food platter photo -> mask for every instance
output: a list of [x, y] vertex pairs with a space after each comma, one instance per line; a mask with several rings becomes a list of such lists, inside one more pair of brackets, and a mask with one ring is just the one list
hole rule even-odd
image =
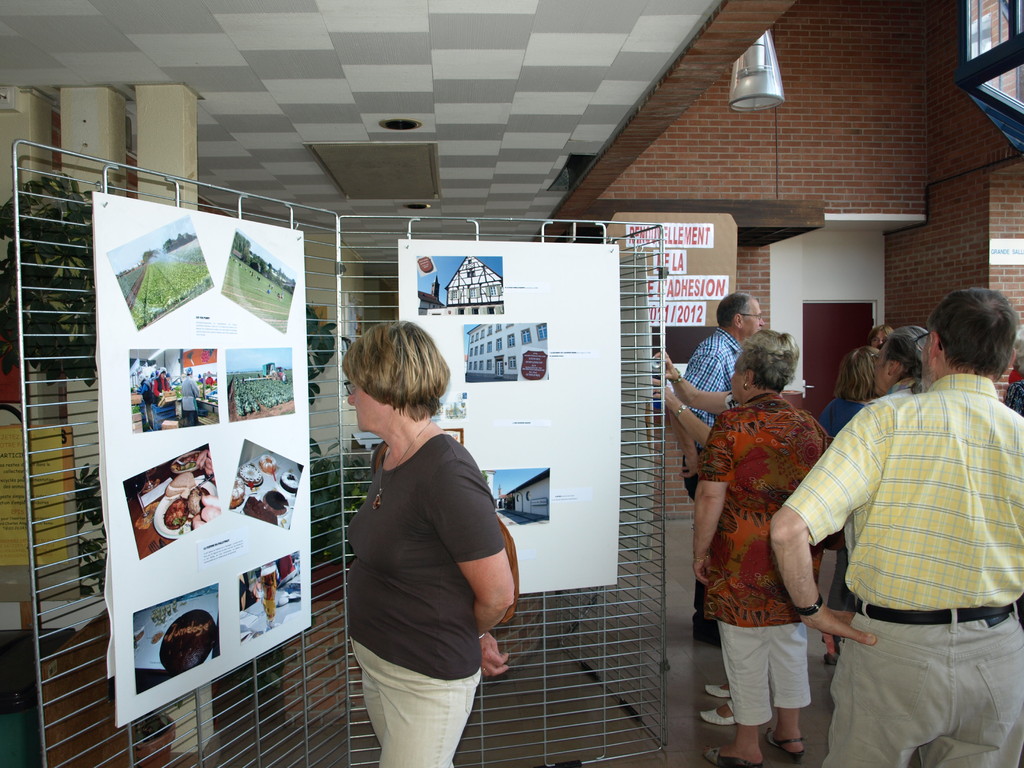
[[198, 666], [219, 655], [220, 648], [219, 635], [218, 585], [214, 584], [204, 588], [149, 607], [134, 613], [134, 650], [137, 692], [153, 687], [164, 680]]
[[202, 499], [206, 496], [215, 496], [217, 492], [216, 487], [211, 482], [203, 482], [194, 485], [183, 493], [173, 495], [166, 493], [159, 502], [153, 516], [153, 526], [158, 533], [166, 538], [175, 539], [188, 533], [213, 519], [212, 510], [203, 506]]
[[211, 522], [221, 514], [215, 477], [213, 473], [213, 460], [208, 444], [203, 444], [189, 451], [178, 454], [124, 480], [123, 485], [139, 557], [144, 559], [202, 526]]

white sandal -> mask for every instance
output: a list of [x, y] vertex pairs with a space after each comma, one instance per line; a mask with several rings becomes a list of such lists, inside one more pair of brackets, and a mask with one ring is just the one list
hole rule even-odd
[[[699, 715], [702, 720], [710, 724], [724, 726], [731, 726], [735, 725], [735, 719], [733, 715], [727, 716], [718, 715], [717, 708], [708, 710], [700, 711]], [[731, 699], [725, 702], [731, 706]]]

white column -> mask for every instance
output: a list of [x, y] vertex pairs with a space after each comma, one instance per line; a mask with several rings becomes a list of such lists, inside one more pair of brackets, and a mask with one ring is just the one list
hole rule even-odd
[[[67, 150], [124, 164], [126, 158], [125, 115], [125, 98], [111, 87], [72, 87], [60, 89], [61, 126], [61, 146]], [[62, 168], [66, 174], [81, 181], [101, 181], [103, 173], [103, 165], [64, 155], [62, 159]], [[124, 172], [120, 170], [107, 176], [112, 188], [122, 188], [124, 184]]]
[[[190, 87], [180, 84], [136, 85], [138, 153], [137, 160], [139, 168], [193, 180], [197, 180], [197, 95]], [[175, 187], [150, 173], [139, 173], [139, 190], [141, 198], [175, 203]], [[181, 202], [194, 208], [197, 199], [196, 186], [184, 183], [181, 187]]]
[[[53, 144], [52, 134], [53, 112], [52, 106], [48, 100], [31, 91], [21, 91], [12, 87], [10, 91], [10, 108], [0, 109], [0, 149], [4, 154], [0, 164], [0, 204], [10, 199], [13, 194], [12, 143], [17, 140], [26, 140], [49, 146]], [[27, 169], [50, 170], [52, 163], [51, 153], [23, 146], [18, 153], [19, 181], [25, 183]], [[6, 259], [6, 249], [0, 257]]]

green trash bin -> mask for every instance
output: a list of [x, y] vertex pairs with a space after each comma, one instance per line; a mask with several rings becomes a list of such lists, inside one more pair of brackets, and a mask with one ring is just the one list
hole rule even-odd
[[40, 740], [39, 735], [34, 652], [34, 639], [31, 631], [0, 631], [0, 667], [4, 672], [0, 679], [0, 741], [4, 755], [3, 764], [12, 768], [37, 768], [41, 767]]

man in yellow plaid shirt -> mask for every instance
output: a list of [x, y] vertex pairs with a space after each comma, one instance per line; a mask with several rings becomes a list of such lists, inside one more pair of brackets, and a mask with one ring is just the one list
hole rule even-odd
[[[859, 641], [845, 645], [831, 688], [835, 706], [824, 768], [907, 766], [916, 751], [924, 767], [953, 764], [978, 768], [1017, 768], [1024, 743], [1024, 632], [1014, 616], [1014, 603], [1024, 590], [1024, 419], [1000, 402], [994, 385], [1011, 363], [1019, 316], [1000, 292], [977, 288], [952, 292], [936, 307], [920, 340], [926, 392], [912, 397], [882, 399], [857, 413], [772, 521], [771, 539], [789, 595], [808, 626]], [[844, 614], [824, 608], [811, 569], [810, 545], [843, 528], [850, 551], [847, 583], [857, 599], [857, 614]]]

